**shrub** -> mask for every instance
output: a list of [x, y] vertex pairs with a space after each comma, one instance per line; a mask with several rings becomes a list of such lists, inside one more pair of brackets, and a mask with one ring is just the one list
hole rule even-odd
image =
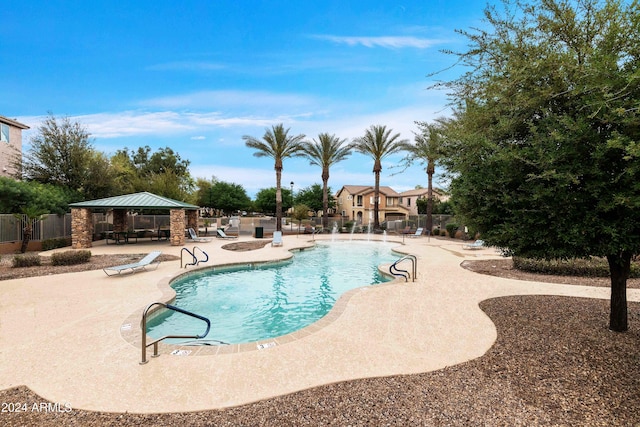
[[42, 241], [42, 251], [46, 251], [58, 248], [66, 247], [71, 245], [71, 238], [67, 237], [48, 239]]
[[436, 227], [436, 228], [433, 229], [432, 234], [434, 236], [439, 236], [440, 234], [440, 229]]
[[36, 266], [41, 266], [41, 261], [40, 256], [36, 254], [28, 254], [26, 255], [16, 255], [13, 259], [12, 263], [12, 267], [16, 268]]
[[454, 238], [457, 230], [458, 228], [458, 224], [452, 223], [450, 223], [446, 225], [446, 229], [449, 236], [449, 237]]
[[67, 251], [53, 254], [51, 257], [51, 264], [54, 266], [58, 266], [73, 265], [78, 264], [85, 263], [89, 261], [91, 257], [91, 252], [87, 250], [81, 250], [77, 251]]
[[[577, 259], [563, 260], [538, 260], [527, 258], [513, 257], [513, 268], [518, 270], [541, 274], [571, 276], [594, 277], [609, 277], [610, 273], [607, 260], [603, 258]], [[630, 274], [631, 278], [640, 277], [640, 266], [637, 262], [632, 262]]]

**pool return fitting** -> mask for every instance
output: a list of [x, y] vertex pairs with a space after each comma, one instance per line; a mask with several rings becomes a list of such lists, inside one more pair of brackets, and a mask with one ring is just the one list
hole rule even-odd
[[[207, 336], [210, 330], [211, 323], [209, 319], [175, 306], [159, 302], [154, 302], [146, 307], [143, 313], [141, 321], [142, 343], [141, 341], [142, 358], [140, 364], [146, 364], [148, 361], [146, 355], [146, 348], [153, 345], [154, 349], [152, 357], [158, 357], [158, 343], [163, 340], [170, 338], [189, 339], [201, 339]], [[146, 333], [147, 319], [150, 309], [155, 306], [160, 306], [204, 321], [207, 325], [206, 331], [201, 335], [168, 335], [157, 339], [147, 344], [147, 335]]]

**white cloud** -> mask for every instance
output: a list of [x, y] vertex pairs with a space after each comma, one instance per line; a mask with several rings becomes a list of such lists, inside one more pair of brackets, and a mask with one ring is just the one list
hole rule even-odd
[[204, 136], [194, 136], [189, 139], [193, 140], [204, 140], [207, 138]]
[[330, 41], [339, 44], [345, 44], [351, 46], [361, 45], [370, 48], [376, 47], [391, 48], [409, 48], [426, 49], [443, 42], [441, 40], [435, 39], [419, 38], [411, 36], [385, 36], [373, 37], [351, 36], [319, 35], [314, 35], [313, 38]]
[[144, 107], [167, 108], [212, 108], [217, 110], [221, 110], [231, 108], [281, 108], [285, 107], [289, 109], [316, 104], [316, 100], [309, 96], [298, 94], [276, 93], [264, 91], [215, 90], [217, 91], [201, 91], [181, 95], [153, 98], [145, 100], [139, 103]]

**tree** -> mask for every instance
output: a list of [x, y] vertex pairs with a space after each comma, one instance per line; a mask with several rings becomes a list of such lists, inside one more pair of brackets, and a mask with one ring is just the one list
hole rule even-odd
[[640, 128], [639, 124], [640, 84], [637, 71], [640, 67], [640, 5], [636, 0], [623, 4], [615, 0], [578, 0], [574, 2], [541, 0], [533, 4], [505, 3], [505, 12], [498, 12], [495, 7], [488, 7], [484, 13], [491, 30], [462, 32], [470, 42], [469, 51], [457, 54], [469, 70], [459, 78], [446, 84], [453, 96], [455, 111], [453, 118], [446, 124], [449, 153], [447, 164], [454, 176], [451, 186], [457, 214], [462, 214], [471, 227], [480, 231], [488, 244], [504, 248], [511, 255], [550, 259], [602, 256], [608, 259], [611, 277], [611, 291], [609, 329], [622, 332], [628, 329], [626, 290], [631, 258], [640, 253]]
[[61, 188], [53, 185], [43, 184], [33, 181], [17, 181], [10, 178], [0, 177], [0, 212], [4, 213], [19, 214], [23, 212], [23, 209], [29, 206], [35, 206], [39, 210], [54, 213], [60, 215], [64, 215], [68, 210], [68, 204], [71, 196]]
[[238, 184], [217, 181], [212, 185], [210, 195], [213, 200], [213, 208], [217, 209], [228, 214], [241, 210], [245, 210], [249, 208], [251, 204], [251, 200], [242, 186]]
[[[337, 205], [332, 195], [330, 187], [325, 187], [318, 184], [314, 184], [299, 191], [295, 197], [296, 203], [308, 206], [310, 210], [317, 211], [322, 210], [325, 212]], [[327, 206], [325, 208], [325, 201]], [[325, 200], [326, 195], [326, 202]]]
[[435, 168], [438, 161], [443, 156], [443, 145], [441, 141], [441, 130], [439, 124], [432, 124], [425, 122], [415, 122], [420, 129], [420, 133], [414, 133], [415, 137], [415, 145], [408, 143], [404, 145], [403, 149], [408, 152], [408, 156], [404, 158], [405, 168], [410, 166], [415, 161], [419, 161], [426, 166], [426, 171], [428, 179], [427, 193], [426, 220], [426, 228], [430, 233], [433, 228], [433, 220], [432, 216], [434, 203], [433, 190], [433, 176], [435, 173]]
[[[262, 189], [256, 194], [255, 205], [258, 210], [266, 214], [273, 214], [276, 210], [276, 194], [277, 190], [274, 186], [270, 188]], [[283, 201], [282, 205], [284, 210], [287, 210], [293, 206], [293, 193], [288, 189], [285, 188], [281, 189]]]
[[283, 124], [277, 124], [266, 130], [261, 141], [251, 136], [246, 135], [242, 137], [247, 147], [255, 149], [254, 157], [270, 157], [274, 159], [274, 168], [276, 172], [276, 193], [275, 197], [276, 201], [276, 227], [277, 231], [281, 231], [282, 227], [282, 200], [281, 177], [284, 159], [290, 157], [303, 155], [303, 146], [302, 142], [306, 135], [302, 134], [294, 136], [288, 135], [290, 128], [284, 129]]
[[19, 178], [35, 181], [46, 184], [51, 184], [68, 189], [82, 195], [76, 199], [86, 198], [93, 194], [87, 190], [93, 186], [92, 180], [96, 178], [91, 172], [92, 167], [96, 165], [99, 155], [93, 148], [88, 131], [78, 122], [72, 122], [69, 117], [58, 119], [50, 114], [39, 127], [37, 133], [31, 140], [31, 146], [28, 152], [23, 155], [22, 160], [14, 159], [17, 169], [21, 171]]
[[292, 213], [292, 217], [298, 221], [298, 233], [303, 221], [309, 218], [310, 207], [304, 204], [295, 204], [297, 205], [293, 206]]
[[392, 129], [387, 130], [385, 125], [372, 125], [369, 129], [365, 130], [365, 135], [361, 137], [355, 138], [353, 147], [360, 153], [370, 156], [374, 161], [373, 172], [375, 177], [374, 196], [374, 219], [373, 230], [380, 230], [379, 215], [379, 198], [380, 176], [382, 169], [382, 161], [385, 157], [403, 150], [408, 141], [406, 139], [400, 140], [400, 134], [391, 135]]
[[321, 176], [323, 185], [322, 192], [323, 227], [328, 229], [329, 192], [328, 185], [330, 167], [336, 163], [344, 160], [351, 155], [352, 144], [345, 145], [346, 139], [340, 139], [334, 135], [330, 135], [327, 133], [320, 133], [317, 141], [313, 138], [313, 143], [307, 142], [303, 144], [305, 156], [310, 160], [310, 164], [319, 166], [323, 169]]
[[27, 250], [29, 242], [31, 239], [33, 231], [33, 223], [36, 221], [41, 221], [48, 212], [44, 209], [37, 206], [26, 206], [21, 208], [21, 214], [13, 214], [17, 219], [23, 221], [24, 225], [23, 230], [23, 238], [20, 249], [21, 253], [25, 253]]
[[117, 151], [111, 160], [120, 194], [147, 191], [166, 197], [184, 201], [190, 200], [196, 184], [188, 171], [189, 161], [181, 159], [180, 155], [168, 147], [159, 149], [152, 154], [150, 146], [140, 147], [135, 151], [125, 148]]

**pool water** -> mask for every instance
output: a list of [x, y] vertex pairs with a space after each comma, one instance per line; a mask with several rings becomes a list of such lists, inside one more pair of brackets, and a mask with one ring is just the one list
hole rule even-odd
[[[309, 325], [326, 315], [340, 296], [350, 289], [385, 282], [391, 279], [379, 273], [377, 265], [391, 263], [399, 257], [391, 249], [393, 245], [379, 242], [350, 241], [346, 242], [318, 242], [315, 248], [296, 252], [292, 260], [281, 263], [258, 264], [252, 267], [228, 268], [191, 273], [171, 284], [177, 294], [174, 305], [211, 319], [211, 331], [205, 339], [234, 343], [252, 342], [285, 335]], [[150, 320], [147, 331], [150, 337], [157, 338], [165, 335], [202, 334], [207, 326], [202, 322], [182, 314], [169, 311]], [[181, 343], [180, 339], [172, 343]]]

